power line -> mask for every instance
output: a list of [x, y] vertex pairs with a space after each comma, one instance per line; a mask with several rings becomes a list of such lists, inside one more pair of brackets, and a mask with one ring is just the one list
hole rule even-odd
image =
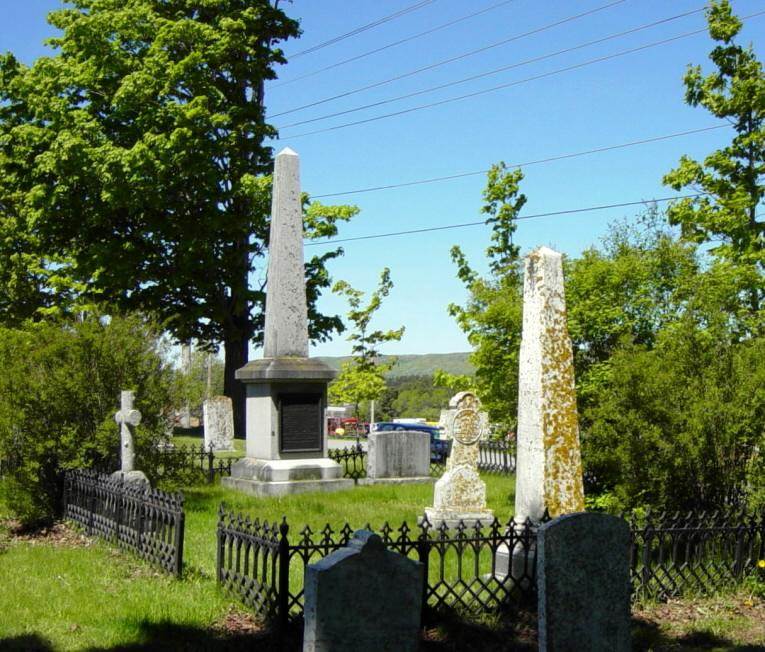
[[[384, 80], [360, 87], [297, 107], [267, 116], [267, 119], [275, 118], [319, 105], [394, 82], [447, 64], [452, 63], [529, 36], [540, 33], [552, 28], [598, 12], [622, 3], [627, 0], [617, 0], [588, 11], [568, 17], [532, 30], [502, 40], [483, 47], [466, 52], [389, 78]], [[696, 10], [701, 12], [704, 8]]]
[[[666, 140], [679, 137], [730, 127], [728, 123], [713, 126], [679, 132], [612, 145], [571, 153], [564, 154], [508, 165], [508, 167], [515, 168], [546, 163], [578, 157], [591, 154], [614, 150]], [[490, 170], [483, 170], [467, 172], [406, 182], [376, 186], [340, 192], [327, 193], [319, 195], [312, 195], [313, 199], [325, 198], [371, 192], [433, 183], [486, 174]]]
[[392, 14], [385, 16], [370, 23], [361, 26], [350, 31], [289, 56], [288, 59], [294, 59], [324, 48], [390, 21], [417, 10], [436, 1], [437, 0], [421, 0], [421, 1], [407, 7]]
[[514, 0], [504, 0], [481, 10], [460, 17], [424, 31], [365, 52], [313, 71], [269, 86], [271, 90], [314, 76], [321, 73], [361, 59], [366, 57], [436, 32], [477, 16], [484, 14], [501, 7], [516, 1]]
[[[618, 203], [543, 213], [515, 217], [516, 221], [573, 214], [618, 208], [655, 203], [666, 202], [683, 199], [696, 198], [709, 193], [698, 193], [695, 194]], [[303, 246], [312, 246], [328, 244], [337, 244], [347, 242], [397, 236], [408, 235], [482, 225], [486, 225], [486, 220], [470, 222], [402, 231], [353, 237], [335, 240], [329, 239], [320, 242], [314, 241], [305, 242]]]
[[[364, 105], [276, 127], [282, 129], [298, 126], [348, 114], [429, 93], [486, 77], [565, 54], [594, 45], [619, 38], [703, 11], [703, 7], [694, 10], [673, 16], [636, 27], [540, 56], [535, 57], [456, 80]], [[274, 117], [322, 103], [326, 100], [322, 100], [296, 109], [269, 117]], [[352, 91], [346, 94], [351, 94], [358, 91]], [[373, 85], [364, 88], [371, 88]]]
[[[439, 101], [413, 107], [390, 113], [348, 123], [288, 136], [291, 139], [333, 131], [353, 126], [369, 123], [391, 117], [395, 117], [417, 111], [442, 105], [456, 101], [481, 95], [536, 80], [552, 76], [616, 58], [702, 33], [707, 31], [703, 28], [676, 36], [590, 60], [570, 66], [516, 81], [507, 83], [455, 97], [449, 98]], [[747, 19], [757, 17], [765, 13], [765, 11], [743, 17]]]

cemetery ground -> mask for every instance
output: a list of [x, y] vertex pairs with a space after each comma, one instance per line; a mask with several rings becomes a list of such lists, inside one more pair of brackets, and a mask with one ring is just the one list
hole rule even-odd
[[[368, 523], [377, 528], [387, 521], [395, 528], [404, 521], [412, 524], [432, 498], [431, 485], [369, 486], [330, 494], [307, 494], [259, 500], [216, 485], [185, 487], [186, 507], [185, 571], [181, 581], [170, 577], [128, 554], [80, 533], [74, 526], [60, 523], [35, 533], [15, 532], [4, 505], [0, 506], [0, 649], [39, 650], [96, 650], [207, 649], [221, 643], [228, 649], [280, 649], [280, 644], [241, 604], [218, 588], [215, 581], [215, 533], [220, 502], [234, 510], [273, 521], [287, 515], [292, 528], [299, 530], [306, 524], [316, 531], [328, 523], [337, 528], [346, 522], [357, 528]], [[743, 588], [731, 593], [640, 605], [633, 609], [634, 649], [765, 650], [765, 601]], [[469, 624], [455, 617], [423, 631], [423, 650], [507, 650], [536, 649], [534, 614], [522, 611]], [[486, 475], [488, 505], [503, 518], [511, 516], [514, 493], [514, 477]], [[283, 649], [297, 646], [292, 639]]]

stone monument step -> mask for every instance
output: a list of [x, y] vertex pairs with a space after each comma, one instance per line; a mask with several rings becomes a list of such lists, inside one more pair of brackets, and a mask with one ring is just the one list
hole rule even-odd
[[225, 477], [221, 482], [224, 487], [238, 490], [259, 497], [272, 497], [311, 492], [322, 492], [346, 490], [354, 488], [354, 481], [350, 479], [300, 480], [284, 481], [269, 481], [249, 480], [241, 478]]
[[238, 479], [266, 482], [278, 482], [340, 479], [342, 475], [342, 469], [338, 463], [328, 458], [307, 458], [274, 460], [245, 457], [232, 465], [231, 477]]
[[374, 485], [378, 484], [389, 485], [418, 484], [432, 484], [436, 482], [437, 478], [430, 476], [419, 476], [415, 477], [403, 477], [381, 478], [361, 478], [357, 481], [359, 485]]

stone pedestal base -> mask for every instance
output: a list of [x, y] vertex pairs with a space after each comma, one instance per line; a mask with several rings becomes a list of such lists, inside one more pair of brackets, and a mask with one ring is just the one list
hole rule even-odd
[[267, 460], [252, 458], [245, 458], [232, 465], [232, 476], [222, 479], [222, 486], [239, 490], [257, 496], [278, 496], [317, 491], [333, 491], [352, 488], [354, 484], [353, 480], [341, 478], [342, 470], [339, 464], [327, 458], [284, 460]]
[[118, 471], [112, 474], [112, 478], [117, 479], [123, 479], [125, 485], [142, 484], [147, 486], [151, 486], [149, 480], [143, 472], [138, 470], [135, 470], [127, 472]]
[[381, 484], [385, 485], [418, 484], [433, 484], [437, 479], [430, 476], [420, 476], [418, 477], [407, 477], [385, 478], [361, 478], [357, 481], [359, 485], [370, 485]]
[[513, 552], [507, 545], [502, 544], [497, 549], [495, 561], [495, 575], [498, 579], [503, 580], [509, 575], [517, 581], [525, 588], [531, 585], [536, 573], [536, 545], [532, 544], [528, 554], [520, 544]]
[[486, 510], [475, 512], [466, 512], [444, 511], [433, 508], [425, 508], [425, 516], [430, 524], [434, 529], [440, 527], [443, 523], [450, 529], [456, 529], [461, 521], [466, 528], [474, 528], [479, 521], [483, 531], [486, 532], [493, 522], [494, 516], [492, 510]]

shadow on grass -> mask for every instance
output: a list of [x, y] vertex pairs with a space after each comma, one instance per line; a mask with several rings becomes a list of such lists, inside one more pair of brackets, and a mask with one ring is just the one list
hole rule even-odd
[[49, 641], [35, 634], [13, 637], [0, 639], [0, 650], [7, 651], [42, 652], [54, 651], [54, 648]]
[[[269, 652], [302, 650], [302, 634], [298, 637], [298, 632], [290, 632], [281, 641], [272, 632], [260, 631], [241, 633], [227, 633], [207, 628], [199, 628], [167, 623], [149, 623], [143, 622], [138, 642], [108, 647], [96, 647], [88, 648], [88, 652], [110, 652], [185, 651], [194, 652], [211, 650]], [[55, 652], [56, 647], [40, 636], [34, 634], [0, 639], [0, 651]]]
[[[269, 652], [289, 652], [302, 650], [302, 629], [298, 627], [290, 629], [281, 640], [272, 630], [228, 633], [214, 629], [184, 626], [171, 623], [145, 623], [141, 625], [140, 642], [122, 645], [89, 648], [88, 652], [102, 652], [195, 651], [210, 650]], [[424, 652], [507, 652], [536, 650], [536, 622], [531, 613], [517, 613], [497, 623], [483, 625], [448, 618], [424, 628], [420, 648]], [[690, 632], [676, 637], [668, 636], [657, 623], [638, 618], [632, 618], [632, 649], [636, 651], [651, 650], [658, 652], [665, 650], [725, 650], [731, 652], [763, 652], [764, 646], [738, 645], [727, 639], [702, 630]], [[0, 651], [54, 652], [56, 648], [47, 640], [36, 634], [0, 639]]]
[[632, 647], [635, 652], [639, 652], [651, 650], [657, 652], [681, 649], [691, 651], [700, 650], [724, 650], [728, 652], [763, 652], [765, 646], [739, 645], [728, 639], [705, 630], [697, 630], [673, 637], [662, 631], [659, 625], [655, 622], [639, 618], [632, 618]]

